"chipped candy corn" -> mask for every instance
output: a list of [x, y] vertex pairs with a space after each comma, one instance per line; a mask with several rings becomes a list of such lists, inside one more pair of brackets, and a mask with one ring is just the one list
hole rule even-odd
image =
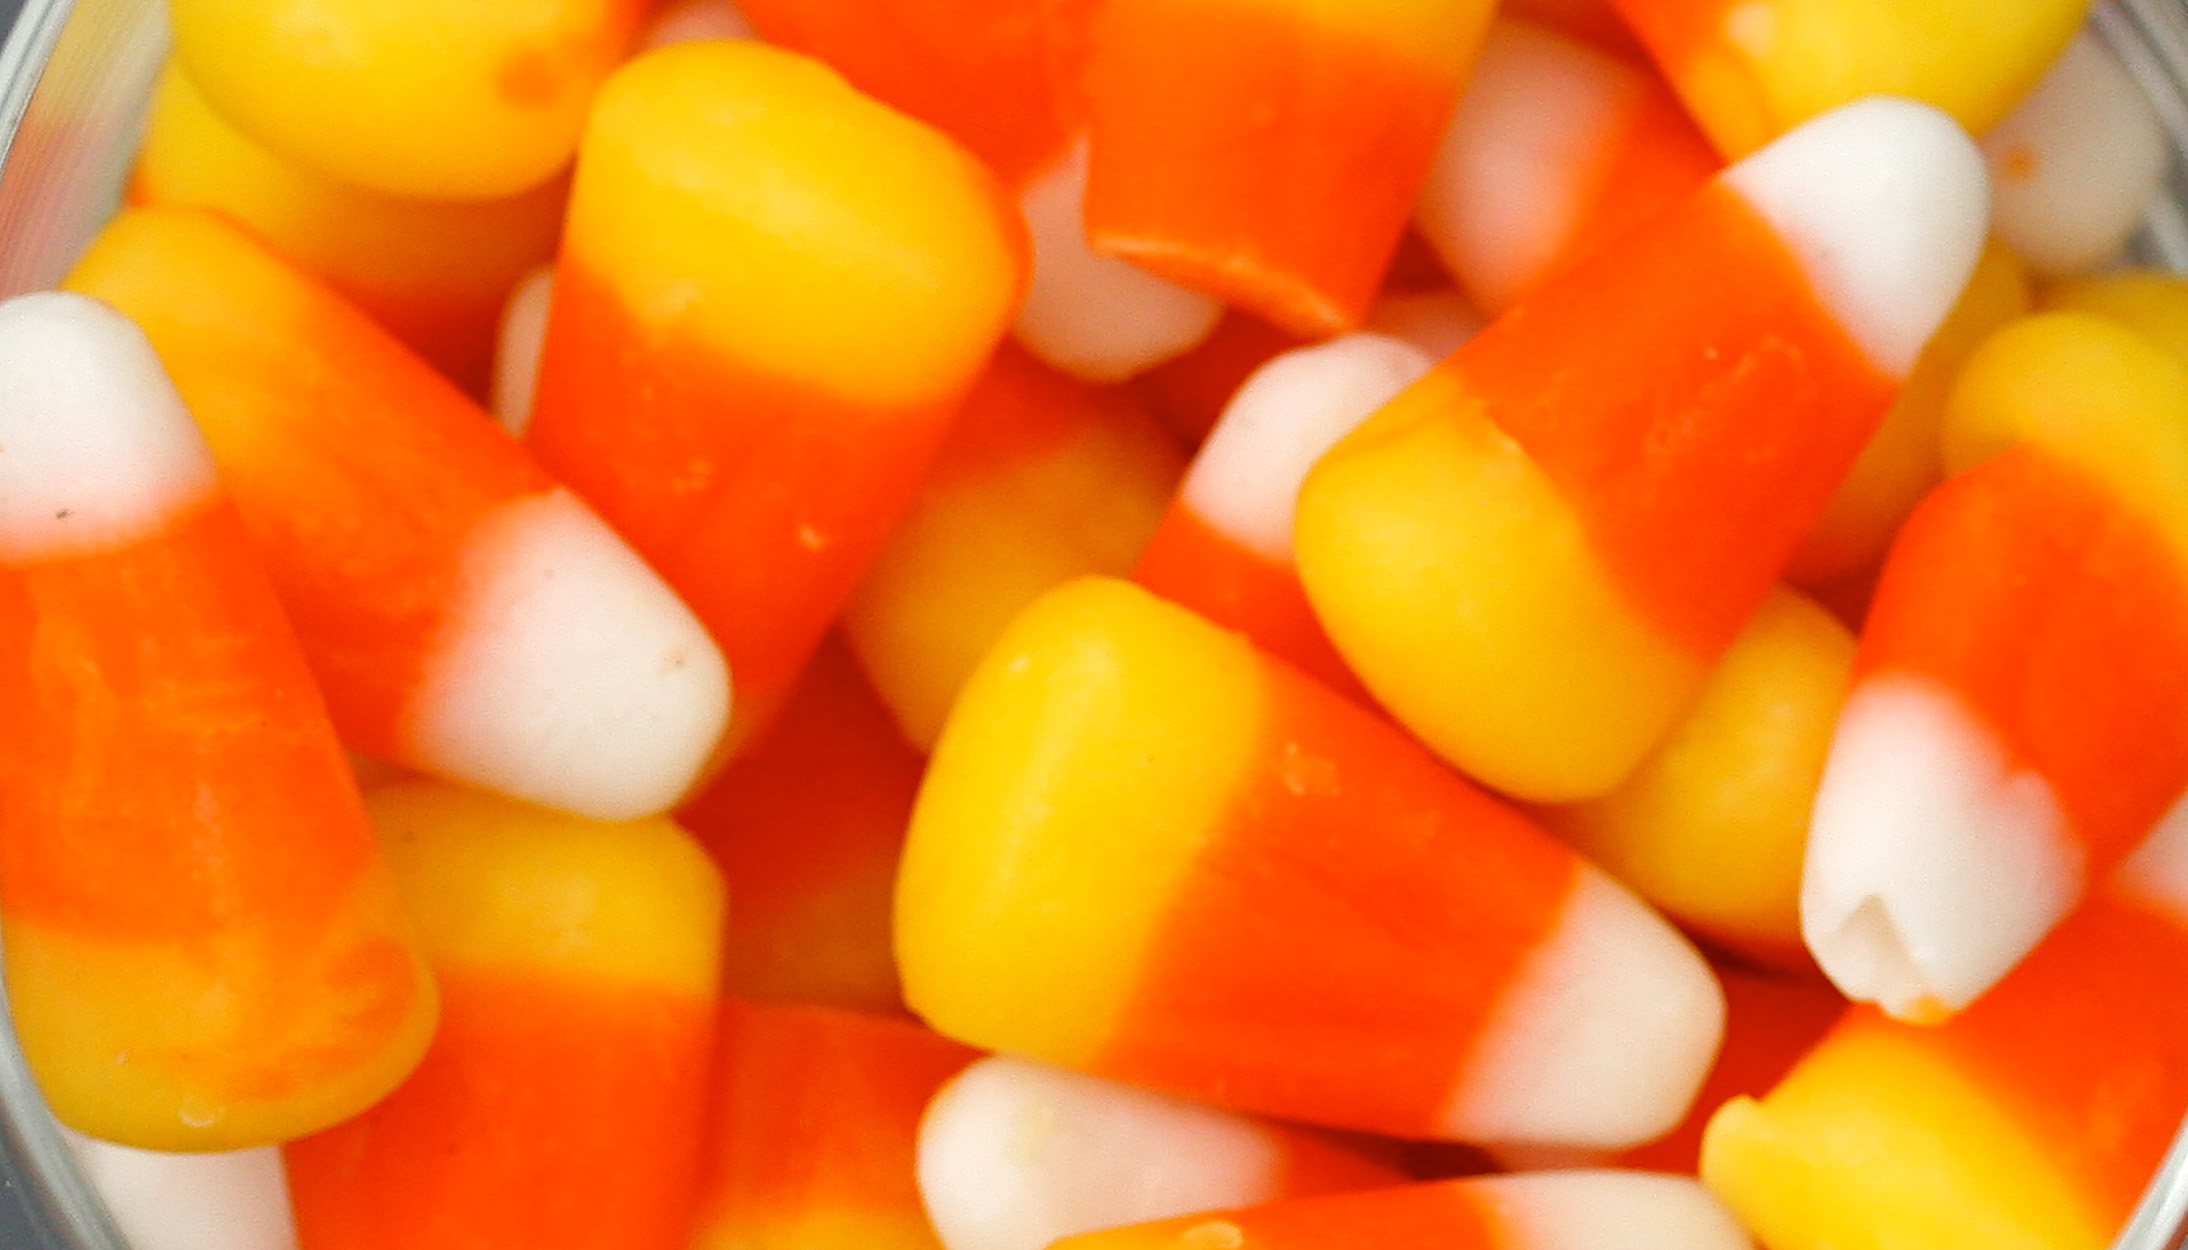
[[785, 698], [798, 670], [911, 500], [961, 398], [1002, 332], [1019, 285], [1021, 259], [988, 174], [946, 137], [862, 97], [821, 64], [747, 41], [680, 44], [645, 53], [617, 72], [595, 108], [576, 176], [528, 441], [541, 460], [602, 512], [688, 601], [722, 645], [739, 686], [730, 747], [740, 746]]
[[647, 1250], [679, 1243], [695, 1200], [708, 1069], [714, 1045], [724, 888], [712, 865], [691, 838], [663, 817], [625, 824], [587, 821], [432, 781], [376, 786], [367, 799], [443, 991], [442, 1024], [418, 1070], [389, 1097], [355, 1119], [285, 1147], [301, 1243], [310, 1250], [397, 1246], [422, 1250], [512, 1246]]
[[323, 1127], [369, 1106], [411, 1070], [434, 1027], [435, 997], [311, 677], [197, 432], [142, 334], [114, 312], [75, 294], [36, 294], [0, 306], [0, 703], [0, 921], [13, 1027], [48, 1103], [65, 1123], [92, 1136], [152, 1150], [226, 1150], [264, 1144]]
[[1969, 447], [2009, 446], [1933, 492], [1900, 532], [1877, 590], [1817, 801], [1802, 884], [1802, 927], [1816, 959], [1848, 995], [1907, 1018], [1957, 1010], [1972, 1002], [2072, 908], [2086, 886], [2135, 848], [2188, 786], [2188, 569], [2181, 502], [2188, 483], [2188, 370], [2131, 331], [2085, 314], [2055, 313], [2024, 319], [1991, 338], [1967, 364], [1946, 421]]
[[1464, 71], [1482, 36], [1490, 6], [1477, 0], [1411, 0], [1354, 7], [1295, 0], [1244, 5], [1215, 0], [1112, 0], [1098, 9], [1087, 76], [1089, 167], [1085, 209], [1088, 234], [1096, 249], [1132, 260], [1153, 272], [1210, 293], [1296, 333], [1318, 336], [1358, 328], [1393, 253]]
[[[567, 167], [594, 92], [628, 47], [646, 6], [641, 0], [541, 0], [521, 5], [449, 5], [433, 0], [314, 3], [309, 0], [181, 0], [170, 5], [177, 57], [215, 108], [264, 145], [331, 178], [388, 194], [423, 199], [485, 199], [518, 194], [546, 181]], [[316, 100], [317, 107], [298, 108], [298, 99]]]
[[1471, 1178], [1219, 1210], [1059, 1241], [1055, 1250], [1326, 1250], [1365, 1245], [1449, 1247], [1453, 1250], [1749, 1250], [1748, 1240], [1726, 1210], [1690, 1178], [1633, 1172], [1575, 1170], [1510, 1176]]
[[[1337, 648], [1381, 704], [1444, 757], [1495, 788], [1537, 801], [1579, 801], [1613, 789], [1668, 730], [1829, 497], [1973, 267], [1982, 238], [1983, 178], [1975, 148], [1947, 117], [1920, 105], [1880, 98], [1823, 117], [1737, 165], [1615, 248], [1571, 270], [1489, 327], [1334, 447], [1309, 474], [1299, 499], [1295, 536], [1301, 581]], [[1839, 165], [1868, 162], [1871, 175], [1848, 180]], [[1695, 287], [1697, 269], [1722, 279]]]
[[[918, 1168], [921, 1195], [947, 1250], [1041, 1250], [1061, 1238], [1116, 1226], [1301, 1195], [1380, 1187], [1402, 1179], [1392, 1167], [1342, 1145], [1296, 1128], [1185, 1101], [1153, 1091], [1011, 1056], [994, 1056], [974, 1063], [938, 1092], [919, 1127]], [[1029, 1123], [1044, 1126], [1038, 1137], [1024, 1131]]]
[[1625, 1146], [1667, 1130], [1682, 1112], [1717, 1043], [1722, 999], [1698, 955], [1639, 903], [1512, 810], [1449, 772], [1388, 726], [1227, 632], [1130, 584], [1094, 577], [1052, 591], [1015, 621], [960, 695], [920, 793], [897, 886], [896, 945], [909, 1005], [943, 1032], [969, 1041], [1248, 1110], [1400, 1136]]
[[911, 1022], [819, 1007], [730, 1003], [725, 1006], [695, 1230], [688, 1244], [696, 1250], [942, 1250], [915, 1183], [914, 1154], [920, 1120], [934, 1092], [978, 1054]]
[[340, 728], [354, 748], [409, 767], [601, 819], [625, 819], [665, 810], [691, 789], [719, 743], [730, 708], [729, 673], [698, 620], [619, 537], [462, 395], [336, 298], [216, 218], [184, 209], [138, 209], [120, 215], [102, 232], [68, 278], [71, 288], [106, 299], [143, 324], [190, 405], [304, 643]]

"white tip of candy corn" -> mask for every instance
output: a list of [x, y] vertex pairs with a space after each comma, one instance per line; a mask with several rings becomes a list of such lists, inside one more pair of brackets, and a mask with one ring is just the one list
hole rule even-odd
[[1525, 1143], [1618, 1149], [1642, 1143], [1673, 1128], [1686, 1111], [1713, 1061], [1722, 1037], [1725, 1009], [1722, 990], [1702, 957], [1660, 917], [1597, 869], [1584, 867], [1555, 929], [1507, 989], [1445, 1114], [1443, 1128], [1453, 1138], [1490, 1144]]
[[1988, 225], [1988, 187], [1981, 156], [1972, 140], [1950, 116], [1927, 104], [1881, 95], [1856, 101], [1807, 121], [1728, 169], [1721, 177], [1762, 213], [1801, 262], [1817, 295], [1881, 371], [1901, 380], [1959, 296], [1981, 251]]
[[532, 414], [553, 291], [554, 267], [541, 265], [530, 272], [514, 286], [504, 306], [497, 339], [493, 373], [490, 383], [490, 409], [496, 421], [515, 436], [521, 437], [528, 427]]
[[2082, 891], [2085, 865], [2049, 786], [2038, 776], [2015, 770], [1989, 731], [1946, 688], [1911, 675], [1866, 677], [1855, 687], [1841, 713], [1813, 812], [1801, 891], [1801, 923], [1805, 942], [1825, 973], [1851, 999], [1875, 1003], [1892, 1016], [1920, 1020], [1964, 1007], [2007, 972], [2069, 910]]
[[1617, 1170], [1578, 1170], [1482, 1177], [1464, 1182], [1501, 1215], [1508, 1235], [1497, 1242], [1514, 1250], [1749, 1250], [1751, 1243], [1735, 1218], [1696, 1180], [1683, 1176]]
[[1189, 469], [1180, 489], [1181, 500], [1219, 533], [1269, 559], [1291, 562], [1296, 499], [1308, 470], [1333, 444], [1430, 369], [1434, 361], [1419, 348], [1385, 335], [1358, 333], [1278, 355], [1253, 373], [1229, 402]]
[[1994, 231], [2040, 274], [2060, 275], [2093, 270], [2120, 253], [2156, 194], [2170, 162], [2165, 131], [2141, 87], [2098, 38], [2085, 31], [2075, 36], [2059, 59], [2014, 110], [1983, 136], [1981, 145], [1992, 179]]
[[1271, 1129], [1245, 1117], [1206, 1108], [1146, 1090], [1011, 1057], [998, 1056], [973, 1063], [938, 1093], [922, 1121], [917, 1148], [918, 1183], [928, 1214], [946, 1250], [1040, 1250], [1058, 1238], [1115, 1226], [1264, 1201], [1276, 1197], [1283, 1155]]
[[117, 547], [158, 531], [167, 521], [217, 490], [216, 470], [202, 437], [144, 334], [127, 318], [95, 300], [69, 293], [47, 292], [19, 296], [0, 305], [0, 556], [19, 559], [56, 557]]
[[2170, 808], [2139, 847], [2116, 870], [2115, 884], [2121, 889], [2159, 907], [2175, 917], [2184, 927], [2188, 927], [2188, 795], [2184, 795]]
[[446, 777], [595, 819], [629, 819], [664, 811], [692, 787], [723, 734], [730, 706], [729, 673], [720, 651], [691, 612], [626, 544], [568, 491], [558, 488], [508, 504], [474, 533], [464, 557], [463, 584], [409, 718], [410, 742], [417, 766]]
[[749, 20], [731, 0], [682, 0], [665, 6], [647, 27], [637, 43], [641, 51], [679, 43], [723, 39], [749, 39], [757, 36]]
[[1154, 275], [1127, 261], [1093, 252], [1086, 240], [1083, 205], [1088, 167], [1086, 145], [1082, 140], [1054, 165], [1032, 180], [1021, 193], [1021, 206], [1031, 240], [1032, 264], [1027, 292], [1012, 328], [1016, 339], [1034, 355], [1059, 370], [1096, 382], [1120, 381], [1186, 351], [1208, 335], [1224, 311], [1221, 301]]
[[238, 1151], [189, 1154], [147, 1151], [96, 1140], [64, 1129], [63, 1135], [83, 1172], [132, 1250], [293, 1250], [297, 1243], [280, 1148], [268, 1146]]
[[1486, 312], [1497, 313], [1510, 306], [1557, 256], [1639, 89], [1637, 72], [1586, 45], [1523, 22], [1504, 19], [1491, 25], [1415, 205], [1416, 226], [1464, 289]]

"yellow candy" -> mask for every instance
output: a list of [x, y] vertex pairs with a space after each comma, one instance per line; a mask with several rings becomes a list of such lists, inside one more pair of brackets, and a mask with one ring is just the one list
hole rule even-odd
[[2188, 280], [2178, 274], [2143, 270], [2132, 270], [2087, 277], [2066, 279], [2048, 285], [2039, 293], [2038, 306], [2047, 310], [2081, 311], [2107, 316], [2124, 323], [2188, 361]]
[[547, 181], [569, 163], [595, 89], [624, 55], [645, 7], [636, 0], [506, 0], [497, 4], [435, 0], [171, 0], [176, 55], [216, 109], [264, 145], [331, 178], [395, 195], [432, 199], [487, 199], [515, 195]]
[[1722, 658], [1690, 713], [1626, 784], [1598, 801], [1541, 812], [1546, 824], [1674, 919], [1752, 952], [1780, 959], [1800, 949], [1798, 902], [1809, 815], [1852, 666], [1856, 641], [1847, 629], [1812, 601], [1782, 588], [1773, 592]]

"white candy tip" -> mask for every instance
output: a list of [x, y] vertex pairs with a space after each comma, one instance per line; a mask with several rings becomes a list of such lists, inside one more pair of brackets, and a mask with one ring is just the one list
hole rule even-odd
[[1880, 370], [1902, 380], [1961, 292], [1979, 256], [1988, 227], [1988, 183], [1983, 160], [1973, 140], [1949, 115], [1925, 103], [1879, 96], [1856, 101], [1811, 119], [1728, 169], [1721, 177], [1762, 213], [1801, 261], [1817, 294]]
[[1517, 1250], [1748, 1250], [1752, 1243], [1732, 1214], [1695, 1179], [1675, 1175], [1613, 1170], [1577, 1170], [1485, 1177], [1467, 1182], [1485, 1202], [1499, 1209], [1512, 1235], [1503, 1243]]
[[148, 1151], [92, 1139], [63, 1128], [63, 1137], [131, 1250], [294, 1250], [297, 1242], [280, 1148], [269, 1146], [229, 1152], [187, 1154]]
[[465, 597], [451, 615], [411, 714], [409, 735], [413, 766], [524, 800], [599, 820], [633, 819], [666, 810], [694, 785], [722, 737], [730, 709], [730, 676], [721, 652], [691, 611], [625, 543], [569, 492], [560, 488], [508, 504], [473, 535], [465, 555]]
[[1358, 333], [1280, 354], [1253, 373], [1233, 397], [1189, 469], [1179, 491], [1183, 501], [1214, 529], [1267, 559], [1291, 563], [1296, 499], [1306, 474], [1328, 448], [1434, 366], [1432, 358], [1416, 346], [1381, 334]]
[[1843, 708], [1814, 809], [1802, 883], [1801, 920], [1805, 942], [1825, 973], [1850, 999], [1875, 1003], [1896, 1018], [1927, 1019], [1965, 1007], [2009, 970], [2080, 898], [2084, 877], [2083, 857], [2048, 786], [2039, 776], [2013, 770], [1999, 745], [1949, 691], [1923, 679], [1896, 675], [1863, 679]]
[[1223, 304], [1209, 295], [1163, 279], [1125, 260], [1095, 253], [1087, 243], [1083, 212], [1088, 160], [1085, 142], [1078, 142], [1053, 166], [1028, 183], [1020, 198], [1031, 241], [1032, 263], [1028, 289], [1011, 330], [1027, 351], [1059, 370], [1096, 382], [1120, 382], [1192, 348], [1210, 333], [1223, 313]]
[[917, 1154], [918, 1185], [930, 1218], [946, 1250], [1041, 1250], [1060, 1237], [1116, 1226], [1263, 1201], [1275, 1197], [1283, 1153], [1271, 1129], [1255, 1121], [1137, 1088], [1016, 1058], [997, 1056], [971, 1064], [937, 1094], [921, 1124]]
[[529, 272], [513, 287], [504, 308], [498, 333], [489, 407], [496, 421], [514, 436], [522, 437], [528, 428], [533, 411], [541, 359], [551, 307], [555, 269], [550, 265], [542, 265]]
[[1675, 1127], [1690, 1105], [1722, 1042], [1725, 1008], [1722, 988], [1698, 952], [1635, 897], [1593, 867], [1584, 867], [1556, 929], [1507, 991], [1445, 1117], [1444, 1131], [1454, 1138], [1498, 1145], [1545, 1145], [1618, 1150], [1648, 1141]]
[[146, 337], [129, 319], [98, 301], [72, 293], [44, 292], [15, 297], [0, 305], [0, 556], [31, 560], [115, 548], [146, 536], [218, 488], [211, 455]]

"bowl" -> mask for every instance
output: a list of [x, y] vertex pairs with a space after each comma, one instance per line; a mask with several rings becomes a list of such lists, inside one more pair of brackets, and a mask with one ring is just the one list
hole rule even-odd
[[[161, 0], [23, 0], [0, 54], [0, 297], [52, 287], [118, 202], [168, 35]], [[29, 1074], [11, 1030], [0, 1030], [0, 1245], [28, 1250], [128, 1250], [128, 1245], [78, 1166]], [[2160, 199], [2150, 206], [2130, 249], [2138, 263], [2188, 272], [2188, 7], [2179, 0], [2100, 0], [2089, 23], [2138, 80], [2170, 136], [2174, 156]], [[2113, 1250], [2170, 1250], [2188, 1244], [2188, 1125], [2183, 1130], [2113, 1244]], [[0, 0], [0, 21], [16, 5]]]

